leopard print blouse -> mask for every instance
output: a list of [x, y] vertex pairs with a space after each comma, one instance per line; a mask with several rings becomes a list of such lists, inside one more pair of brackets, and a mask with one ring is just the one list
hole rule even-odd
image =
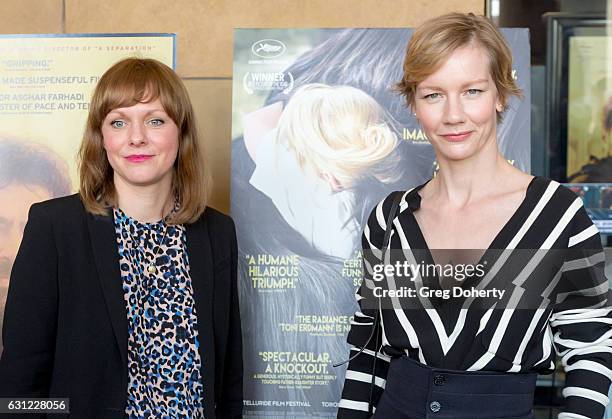
[[[127, 311], [128, 329], [128, 388], [126, 416], [130, 418], [162, 417], [167, 418], [203, 418], [203, 388], [196, 313], [186, 245], [185, 228], [180, 225], [167, 225], [162, 221], [155, 223], [141, 223], [116, 208], [114, 212], [115, 229], [120, 259], [120, 268]], [[156, 273], [148, 273], [146, 267], [154, 261]]]

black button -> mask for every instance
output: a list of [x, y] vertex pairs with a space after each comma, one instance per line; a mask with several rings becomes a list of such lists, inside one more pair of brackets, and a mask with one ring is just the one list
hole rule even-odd
[[445, 376], [441, 375], [435, 375], [433, 381], [436, 386], [441, 386], [445, 384], [446, 383], [446, 379]]
[[430, 410], [435, 413], [441, 410], [441, 405], [439, 402], [435, 401], [434, 401], [430, 403]]

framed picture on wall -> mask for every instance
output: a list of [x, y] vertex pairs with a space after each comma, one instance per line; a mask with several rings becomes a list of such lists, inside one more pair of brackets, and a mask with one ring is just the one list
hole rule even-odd
[[550, 177], [561, 182], [568, 183], [571, 188], [581, 192], [587, 210], [602, 233], [612, 234], [612, 201], [610, 193], [612, 186], [612, 39], [606, 35], [606, 28], [612, 21], [600, 15], [572, 15], [565, 13], [550, 13], [545, 15], [547, 26], [547, 62], [546, 87], [548, 164], [547, 171]]

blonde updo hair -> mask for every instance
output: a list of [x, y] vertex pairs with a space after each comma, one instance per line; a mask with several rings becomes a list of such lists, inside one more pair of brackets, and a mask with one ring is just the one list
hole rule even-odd
[[387, 123], [384, 109], [370, 96], [362, 90], [348, 86], [331, 86], [323, 84], [307, 84], [298, 89], [287, 104], [278, 123], [278, 140], [286, 141], [288, 147], [294, 154], [301, 168], [318, 176], [332, 175], [344, 189], [353, 186], [361, 177], [372, 176], [382, 182], [392, 182], [397, 174], [390, 169], [397, 161], [392, 155], [398, 143], [397, 137]]

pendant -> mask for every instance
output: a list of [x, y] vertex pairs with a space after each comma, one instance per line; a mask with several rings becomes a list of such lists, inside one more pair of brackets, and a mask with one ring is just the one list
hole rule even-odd
[[157, 270], [156, 266], [152, 265], [149, 265], [146, 270], [150, 274], [154, 274], [158, 271]]

